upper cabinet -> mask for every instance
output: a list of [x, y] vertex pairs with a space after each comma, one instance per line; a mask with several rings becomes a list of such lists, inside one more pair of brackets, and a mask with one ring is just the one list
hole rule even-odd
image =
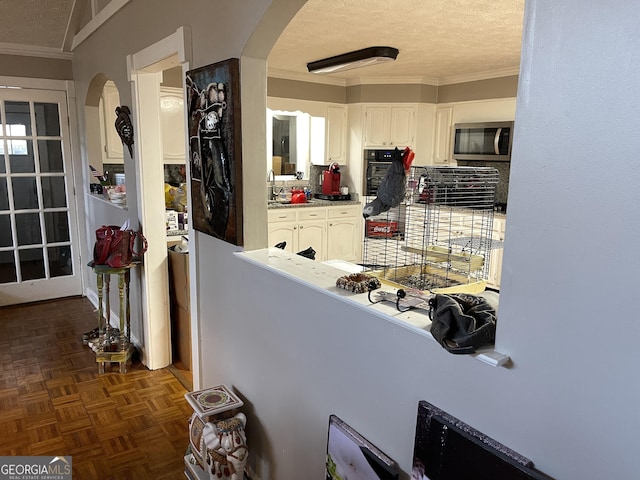
[[433, 164], [449, 164], [451, 161], [451, 131], [452, 127], [451, 123], [452, 119], [452, 107], [438, 107], [435, 112], [434, 133]]
[[416, 121], [416, 106], [367, 106], [364, 110], [365, 117], [364, 126], [364, 146], [367, 148], [385, 148], [413, 146], [415, 141]]
[[347, 108], [342, 106], [327, 106], [326, 137], [326, 163], [329, 164], [335, 162], [342, 164], [346, 164], [347, 156], [346, 152], [347, 144], [346, 138], [347, 136]]
[[183, 93], [181, 88], [162, 86], [160, 90], [160, 108], [163, 152], [164, 164], [186, 164], [185, 143], [185, 115]]
[[99, 105], [100, 111], [100, 115], [103, 151], [103, 164], [123, 163], [123, 147], [122, 142], [115, 128], [116, 115], [115, 110], [120, 104], [118, 89], [112, 81], [107, 81], [104, 86], [101, 100]]

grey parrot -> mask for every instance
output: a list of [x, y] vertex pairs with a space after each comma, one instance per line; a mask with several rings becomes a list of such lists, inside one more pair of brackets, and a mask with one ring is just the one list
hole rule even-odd
[[391, 208], [396, 207], [401, 203], [405, 196], [406, 188], [406, 176], [413, 161], [415, 154], [408, 146], [402, 152], [396, 147], [392, 155], [392, 160], [390, 168], [388, 169], [377, 190], [377, 195], [375, 199], [363, 207], [363, 217], [366, 219], [371, 216], [375, 216], [387, 211]]

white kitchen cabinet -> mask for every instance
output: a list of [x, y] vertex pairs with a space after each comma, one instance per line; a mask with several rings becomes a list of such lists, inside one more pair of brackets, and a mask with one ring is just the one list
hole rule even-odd
[[364, 134], [363, 143], [366, 148], [386, 148], [412, 146], [415, 140], [415, 132], [416, 106], [367, 106], [364, 110], [365, 119], [364, 124]]
[[269, 246], [274, 246], [281, 242], [286, 242], [285, 250], [294, 253], [312, 247], [316, 252], [316, 260], [321, 261], [325, 259], [326, 243], [326, 208], [305, 207], [301, 208], [276, 209], [268, 211], [268, 236]]
[[316, 261], [322, 261], [336, 259], [357, 262], [360, 257], [362, 238], [361, 230], [362, 220], [360, 205], [346, 205], [342, 206], [285, 208], [272, 209], [268, 211], [268, 242], [270, 247], [282, 242], [286, 242], [285, 250], [294, 253], [304, 250], [311, 247], [316, 251]]
[[452, 127], [451, 123], [452, 119], [452, 107], [437, 107], [435, 112], [434, 133], [433, 163], [437, 165], [447, 164], [451, 163], [451, 135]]
[[183, 93], [182, 88], [168, 87], [160, 87], [160, 116], [164, 164], [186, 164], [185, 145], [185, 115]]
[[341, 164], [346, 164], [347, 111], [347, 107], [337, 106], [327, 106], [326, 129], [326, 160], [327, 164], [334, 162]]
[[362, 245], [362, 236], [361, 231], [363, 220], [361, 212], [361, 208], [358, 204], [341, 207], [330, 207], [328, 211], [327, 240], [327, 260], [337, 259], [354, 262], [358, 262], [361, 257], [360, 253]]
[[116, 113], [116, 109], [120, 104], [118, 89], [113, 82], [107, 81], [104, 86], [100, 104], [99, 103], [103, 149], [103, 163], [112, 164], [118, 163], [120, 164], [124, 163], [122, 142], [115, 128]]
[[[487, 282], [487, 287], [498, 290], [500, 289], [502, 268], [503, 250], [502, 243], [499, 243], [500, 247], [492, 249]], [[503, 217], [499, 217], [495, 216], [493, 224], [492, 240], [498, 242], [503, 242], [505, 238], [506, 219]]]

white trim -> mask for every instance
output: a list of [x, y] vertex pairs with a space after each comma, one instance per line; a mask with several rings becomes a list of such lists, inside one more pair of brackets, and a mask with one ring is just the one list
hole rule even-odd
[[314, 75], [275, 69], [268, 69], [268, 77], [305, 82], [339, 86], [378, 85], [411, 84], [423, 84], [433, 86], [438, 86], [499, 78], [509, 76], [519, 75], [519, 67], [513, 67], [500, 70], [438, 78], [414, 76], [400, 77], [366, 76], [350, 79], [346, 79]]
[[500, 70], [496, 70], [491, 72], [484, 72], [473, 74], [460, 75], [447, 77], [440, 78], [439, 85], [445, 85], [492, 79], [496, 78], [519, 75], [519, 67], [512, 67]]
[[[58, 80], [22, 77], [0, 76], [0, 86], [42, 90], [49, 90], [62, 91], [67, 92], [69, 96], [74, 89], [74, 82], [66, 80]], [[75, 96], [75, 92], [73, 92], [73, 96]]]
[[[181, 64], [184, 74], [191, 59], [191, 30], [187, 27], [180, 27], [174, 34], [126, 57], [128, 78], [132, 83], [132, 107], [133, 121], [138, 128], [134, 154], [136, 158], [139, 216], [140, 222], [148, 237], [164, 237], [165, 233], [164, 225], [157, 222], [158, 215], [163, 215], [164, 205], [159, 206], [157, 195], [162, 195], [162, 173], [152, 168], [153, 162], [144, 162], [143, 156], [161, 157], [160, 147], [155, 140], [157, 135], [150, 135], [149, 131], [156, 132], [160, 127], [154, 124], [159, 120], [159, 108], [159, 89], [162, 70]], [[171, 364], [171, 330], [169, 322], [168, 268], [157, 268], [150, 274], [154, 267], [164, 265], [168, 262], [166, 244], [161, 248], [154, 248], [150, 246], [145, 257], [145, 266], [142, 277], [142, 297], [143, 335], [144, 339], [143, 360], [149, 369], [163, 368]], [[198, 342], [192, 342], [192, 368], [195, 386], [199, 385], [199, 359]], [[197, 310], [192, 307], [198, 303], [195, 293], [195, 282], [191, 282], [192, 325], [197, 325]], [[194, 255], [190, 255], [191, 276], [197, 275], [194, 265]], [[151, 98], [156, 88], [156, 102]], [[190, 240], [194, 238], [193, 232], [190, 227]], [[192, 338], [194, 334], [192, 326]]]
[[72, 51], [97, 30], [112, 16], [119, 10], [127, 4], [131, 0], [112, 0], [99, 12], [74, 36], [71, 48]]
[[[130, 81], [133, 81], [132, 74], [138, 72], [151, 73], [155, 73], [189, 62], [192, 50], [191, 45], [191, 27], [183, 26], [176, 30], [173, 34], [155, 43], [132, 55], [127, 56], [128, 73]], [[168, 57], [166, 52], [173, 52]]]
[[73, 53], [69, 52], [64, 52], [56, 48], [7, 43], [0, 43], [0, 54], [23, 56], [31, 56], [36, 57], [69, 60], [73, 60]]

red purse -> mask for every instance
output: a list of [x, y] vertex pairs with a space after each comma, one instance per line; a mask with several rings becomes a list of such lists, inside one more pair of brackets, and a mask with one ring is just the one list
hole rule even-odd
[[[121, 230], [116, 226], [102, 226], [96, 230], [96, 242], [94, 246], [94, 265], [107, 265], [113, 268], [119, 268], [131, 264], [134, 257], [140, 257], [147, 251], [148, 245], [146, 238], [140, 233], [132, 230]], [[139, 238], [142, 246], [141, 250], [136, 253], [135, 248], [136, 238]]]

